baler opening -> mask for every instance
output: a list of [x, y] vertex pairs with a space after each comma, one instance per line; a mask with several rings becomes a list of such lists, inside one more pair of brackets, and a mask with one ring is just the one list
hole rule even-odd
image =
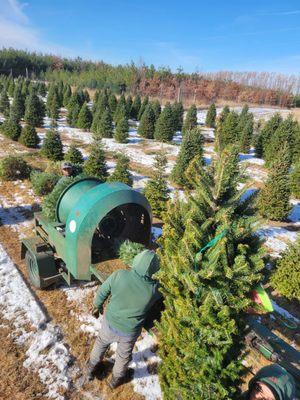
[[140, 205], [132, 203], [128, 203], [119, 206], [110, 211], [98, 224], [93, 236], [92, 243], [92, 258], [91, 263], [94, 264], [116, 257], [117, 243], [127, 239], [131, 241], [141, 243], [145, 245], [149, 245], [149, 231], [151, 228], [151, 222], [149, 214], [145, 208]]

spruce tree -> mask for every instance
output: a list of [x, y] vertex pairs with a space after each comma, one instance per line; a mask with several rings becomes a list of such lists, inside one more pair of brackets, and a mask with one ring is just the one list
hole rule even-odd
[[92, 121], [92, 116], [91, 112], [88, 107], [86, 101], [82, 106], [78, 116], [77, 125], [78, 128], [89, 131], [91, 127]]
[[195, 128], [186, 132], [183, 138], [182, 144], [180, 148], [180, 151], [177, 157], [176, 163], [172, 171], [171, 175], [171, 179], [176, 183], [181, 186], [189, 186], [188, 178], [184, 175], [190, 163], [196, 156], [202, 158], [203, 154], [203, 137], [199, 128]]
[[275, 113], [265, 124], [260, 131], [259, 130], [258, 136], [256, 139], [255, 150], [257, 157], [262, 157], [264, 158], [267, 147], [276, 130], [277, 130], [280, 125], [282, 121], [282, 117], [279, 113]]
[[128, 121], [126, 117], [123, 117], [123, 118], [119, 120], [118, 124], [117, 124], [115, 132], [113, 136], [116, 141], [120, 143], [127, 143], [129, 134], [128, 135], [129, 127]]
[[109, 182], [119, 182], [129, 185], [127, 186], [132, 186], [133, 182], [133, 180], [129, 170], [129, 165], [130, 161], [128, 157], [122, 153], [118, 153], [116, 156], [117, 162], [116, 166], [113, 172], [108, 179]]
[[35, 127], [40, 127], [43, 125], [43, 121], [45, 114], [45, 109], [44, 104], [39, 98], [34, 91], [27, 98], [25, 103], [26, 107], [25, 108], [25, 114], [24, 119], [26, 123]]
[[24, 115], [25, 109], [25, 100], [20, 85], [17, 85], [15, 88], [13, 100], [10, 110], [10, 118], [17, 122], [19, 122]]
[[102, 143], [98, 139], [98, 141], [94, 143], [92, 147], [91, 152], [87, 160], [84, 162], [83, 171], [87, 176], [92, 176], [96, 177], [102, 181], [100, 182], [105, 182], [108, 176], [107, 167], [105, 158], [105, 154]]
[[184, 133], [191, 130], [192, 129], [197, 126], [197, 109], [195, 105], [192, 105], [188, 110], [184, 121], [183, 128], [183, 133]]
[[142, 102], [139, 110], [137, 119], [140, 121], [143, 114], [149, 102], [149, 99], [147, 95], [143, 100]]
[[270, 283], [275, 290], [281, 295], [291, 300], [295, 299], [300, 301], [300, 239], [299, 236], [295, 243], [291, 243], [283, 254], [281, 258], [277, 261], [275, 270], [271, 276]]
[[294, 167], [294, 168], [290, 175], [290, 184], [291, 194], [298, 199], [300, 199], [300, 160]]
[[148, 200], [151, 206], [153, 214], [161, 219], [167, 208], [167, 202], [169, 198], [169, 191], [166, 176], [167, 157], [164, 152], [159, 152], [155, 157], [154, 169], [152, 177], [148, 180], [144, 189], [144, 194]]
[[73, 164], [79, 164], [79, 165], [83, 164], [84, 160], [83, 156], [80, 150], [73, 144], [71, 144], [68, 150], [65, 154], [63, 159]]
[[37, 148], [40, 141], [40, 139], [33, 125], [28, 124], [22, 128], [22, 130], [21, 134], [19, 138], [19, 142], [23, 144], [25, 146], [31, 148]]
[[182, 130], [183, 122], [184, 109], [181, 101], [177, 102], [177, 100], [173, 105], [172, 107], [174, 120], [174, 130], [176, 131], [180, 131]]
[[99, 121], [99, 123], [96, 127], [96, 129], [93, 135], [94, 139], [97, 140], [103, 138], [112, 138], [113, 136], [113, 130], [112, 119], [110, 110], [106, 110], [102, 115]]
[[139, 95], [138, 95], [134, 98], [131, 110], [131, 118], [136, 120], [137, 119], [138, 119], [139, 112], [141, 107], [141, 99]]
[[[230, 149], [218, 156], [212, 168], [204, 170], [201, 161], [194, 160], [189, 168], [188, 174], [194, 187], [194, 193], [188, 197], [188, 211], [184, 218], [184, 231], [181, 241], [174, 235], [167, 240], [174, 245], [163, 246], [160, 252], [160, 270], [156, 275], [159, 281], [164, 298], [165, 309], [158, 327], [159, 354], [162, 359], [159, 369], [159, 377], [164, 399], [168, 400], [179, 399], [216, 400], [234, 399], [239, 396], [239, 382], [244, 372], [242, 350], [245, 331], [244, 314], [250, 303], [248, 295], [262, 278], [260, 272], [264, 266], [260, 241], [253, 231], [253, 218], [248, 217], [247, 203], [241, 201], [236, 186], [240, 178], [238, 168], [238, 154]], [[168, 226], [164, 226], [162, 242], [166, 243], [166, 235], [173, 231]], [[213, 238], [215, 243], [204, 249]], [[173, 219], [173, 213], [168, 219]]]
[[21, 125], [15, 120], [11, 118], [7, 119], [6, 119], [0, 127], [1, 131], [4, 135], [12, 140], [17, 141], [19, 138], [21, 134], [21, 129], [22, 131]]
[[215, 127], [216, 119], [216, 114], [217, 116], [215, 103], [212, 103], [209, 107], [206, 116], [205, 125], [211, 128]]
[[156, 118], [151, 103], [149, 103], [146, 107], [146, 108], [141, 118], [139, 126], [137, 131], [139, 135], [145, 138], [152, 139], [153, 139], [154, 135], [155, 127], [155, 122]]
[[8, 118], [10, 114], [10, 105], [9, 100], [6, 89], [4, 88], [1, 93], [0, 100], [0, 112], [5, 116], [3, 117]]
[[49, 130], [46, 134], [41, 150], [42, 154], [49, 159], [53, 161], [58, 161], [63, 160], [63, 147], [60, 136], [58, 132], [54, 130]]
[[269, 219], [282, 221], [287, 218], [291, 209], [289, 201], [290, 197], [290, 188], [288, 176], [289, 170], [289, 161], [287, 153], [287, 146], [285, 143], [281, 150], [280, 150], [273, 163], [266, 183], [259, 195], [257, 203], [259, 212], [262, 216]]
[[161, 113], [156, 123], [154, 135], [154, 138], [159, 141], [164, 142], [168, 142], [172, 140], [173, 139], [174, 131], [174, 122], [172, 108], [170, 104], [171, 103], [167, 103]]
[[116, 96], [112, 93], [111, 93], [108, 98], [108, 105], [113, 115], [115, 113], [117, 106], [117, 102], [118, 104]]

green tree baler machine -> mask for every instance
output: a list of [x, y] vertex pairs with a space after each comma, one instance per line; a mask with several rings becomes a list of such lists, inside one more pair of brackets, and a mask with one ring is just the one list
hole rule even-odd
[[33, 285], [38, 288], [44, 288], [55, 282], [62, 277], [69, 285], [73, 279], [82, 280], [90, 280], [95, 278], [101, 281], [105, 280], [108, 274], [102, 273], [96, 268], [100, 262], [115, 257], [116, 243], [128, 239], [148, 246], [151, 238], [151, 231], [152, 217], [151, 208], [146, 198], [140, 193], [121, 183], [101, 183], [97, 178], [85, 178], [70, 184], [59, 197], [56, 207], [56, 221], [52, 222], [41, 213], [35, 213], [35, 236], [22, 240], [21, 256], [26, 262], [30, 279]]

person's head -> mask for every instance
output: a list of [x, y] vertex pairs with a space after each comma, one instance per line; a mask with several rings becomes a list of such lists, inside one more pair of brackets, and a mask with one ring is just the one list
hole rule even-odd
[[267, 385], [262, 382], [257, 381], [253, 386], [250, 393], [249, 394], [249, 400], [276, 400], [276, 399], [272, 391]]
[[142, 277], [144, 277], [148, 279], [153, 279], [153, 275], [159, 270], [159, 261], [158, 257], [154, 251], [146, 250], [143, 251], [134, 257], [132, 264], [132, 269], [136, 271], [136, 273]]
[[62, 171], [62, 174], [67, 177], [71, 176], [72, 174], [72, 166], [71, 164], [67, 162], [63, 162], [61, 167]]

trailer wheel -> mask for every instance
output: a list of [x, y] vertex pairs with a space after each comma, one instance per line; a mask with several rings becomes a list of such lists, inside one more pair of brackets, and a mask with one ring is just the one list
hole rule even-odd
[[42, 289], [44, 286], [42, 282], [43, 282], [40, 276], [39, 271], [38, 265], [35, 258], [32, 256], [31, 252], [27, 250], [25, 256], [25, 260], [29, 276], [29, 278], [33, 286], [38, 289]]

